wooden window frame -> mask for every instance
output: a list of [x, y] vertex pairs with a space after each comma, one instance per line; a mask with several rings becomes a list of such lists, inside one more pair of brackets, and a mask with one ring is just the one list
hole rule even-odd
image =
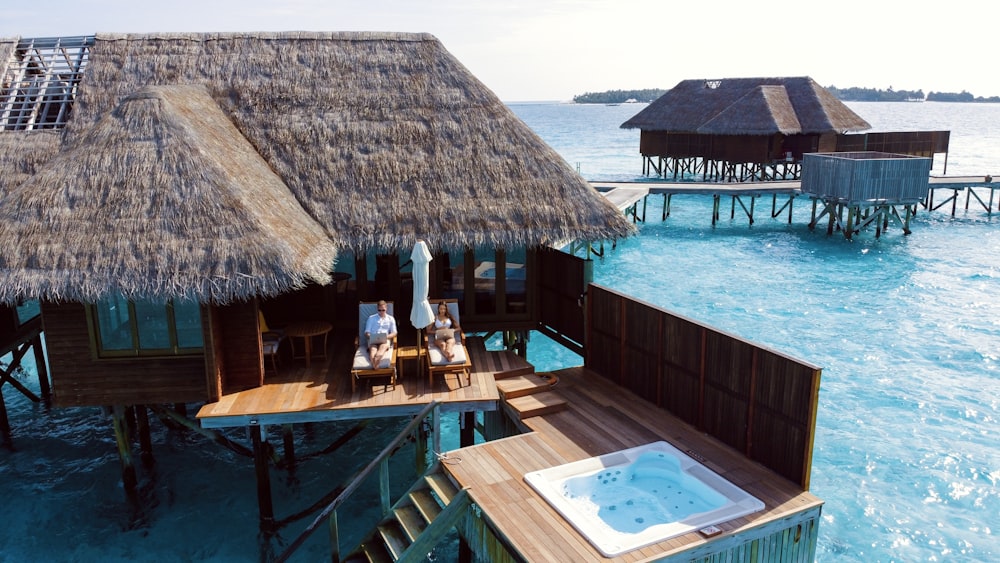
[[[126, 300], [128, 308], [128, 323], [132, 347], [127, 349], [105, 349], [102, 342], [99, 320], [98, 304], [86, 304], [86, 312], [92, 353], [95, 359], [146, 358], [160, 358], [187, 357], [204, 354], [204, 331], [202, 330], [202, 346], [196, 347], [179, 347], [178, 342], [178, 332], [174, 311], [173, 300], [162, 303], [166, 313], [166, 328], [170, 347], [164, 348], [144, 348], [140, 347], [138, 318], [136, 314], [136, 303], [132, 300]], [[202, 322], [200, 314], [198, 323]]]

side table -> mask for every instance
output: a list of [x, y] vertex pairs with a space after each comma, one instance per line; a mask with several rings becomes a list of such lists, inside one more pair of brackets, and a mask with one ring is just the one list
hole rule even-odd
[[397, 372], [400, 378], [404, 373], [404, 361], [416, 361], [417, 365], [417, 375], [419, 378], [421, 363], [420, 365], [421, 353], [421, 349], [416, 346], [402, 346], [397, 349], [396, 358], [397, 356]]
[[[293, 359], [304, 358], [307, 368], [310, 368], [312, 353], [312, 341], [315, 336], [323, 336], [322, 357], [326, 358], [327, 340], [328, 335], [332, 328], [332, 324], [325, 321], [300, 321], [288, 325], [285, 329], [285, 334], [290, 337], [291, 346]], [[301, 338], [304, 342], [304, 356], [296, 356], [295, 347], [295, 338]]]

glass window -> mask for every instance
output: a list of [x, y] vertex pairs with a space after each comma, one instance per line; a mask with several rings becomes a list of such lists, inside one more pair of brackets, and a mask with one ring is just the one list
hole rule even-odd
[[526, 250], [523, 248], [506, 252], [505, 280], [506, 284], [506, 312], [514, 314], [521, 314], [527, 312], [527, 275]]
[[162, 356], [200, 354], [203, 348], [200, 308], [198, 302], [158, 302], [143, 300], [130, 301], [120, 297], [113, 297], [92, 305], [90, 317], [96, 326], [92, 327], [98, 356], [103, 357], [144, 356]]
[[197, 302], [191, 301], [179, 301], [173, 303], [174, 322], [177, 334], [177, 343], [179, 348], [203, 348], [203, 343], [200, 306]]
[[128, 300], [116, 297], [101, 302], [95, 305], [99, 340], [99, 350], [115, 351], [122, 350], [131, 350], [138, 347], [133, 341]]
[[23, 325], [40, 314], [40, 303], [36, 300], [30, 300], [19, 303], [16, 308], [18, 323]]

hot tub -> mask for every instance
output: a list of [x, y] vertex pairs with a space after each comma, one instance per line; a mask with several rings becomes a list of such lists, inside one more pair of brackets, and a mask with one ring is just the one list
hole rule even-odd
[[765, 504], [666, 442], [662, 441], [526, 474], [525, 480], [603, 555], [611, 557], [654, 543], [763, 510]]

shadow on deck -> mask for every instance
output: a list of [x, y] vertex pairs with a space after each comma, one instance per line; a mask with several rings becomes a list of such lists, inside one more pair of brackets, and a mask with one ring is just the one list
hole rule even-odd
[[467, 346], [472, 362], [471, 384], [460, 383], [455, 375], [436, 377], [432, 386], [420, 364], [422, 357], [400, 362], [400, 375], [395, 386], [382, 379], [361, 380], [355, 393], [351, 392], [350, 369], [354, 351], [353, 342], [341, 336], [331, 337], [325, 359], [314, 357], [310, 367], [306, 368], [303, 360], [285, 360], [276, 373], [269, 369], [263, 386], [225, 395], [219, 401], [204, 405], [196, 415], [203, 427], [208, 428], [294, 423], [414, 415], [432, 401], [440, 402], [443, 412], [489, 411], [498, 409], [499, 396], [493, 374], [497, 372], [529, 366], [526, 360], [508, 351], [487, 351], [482, 338], [468, 337]]

